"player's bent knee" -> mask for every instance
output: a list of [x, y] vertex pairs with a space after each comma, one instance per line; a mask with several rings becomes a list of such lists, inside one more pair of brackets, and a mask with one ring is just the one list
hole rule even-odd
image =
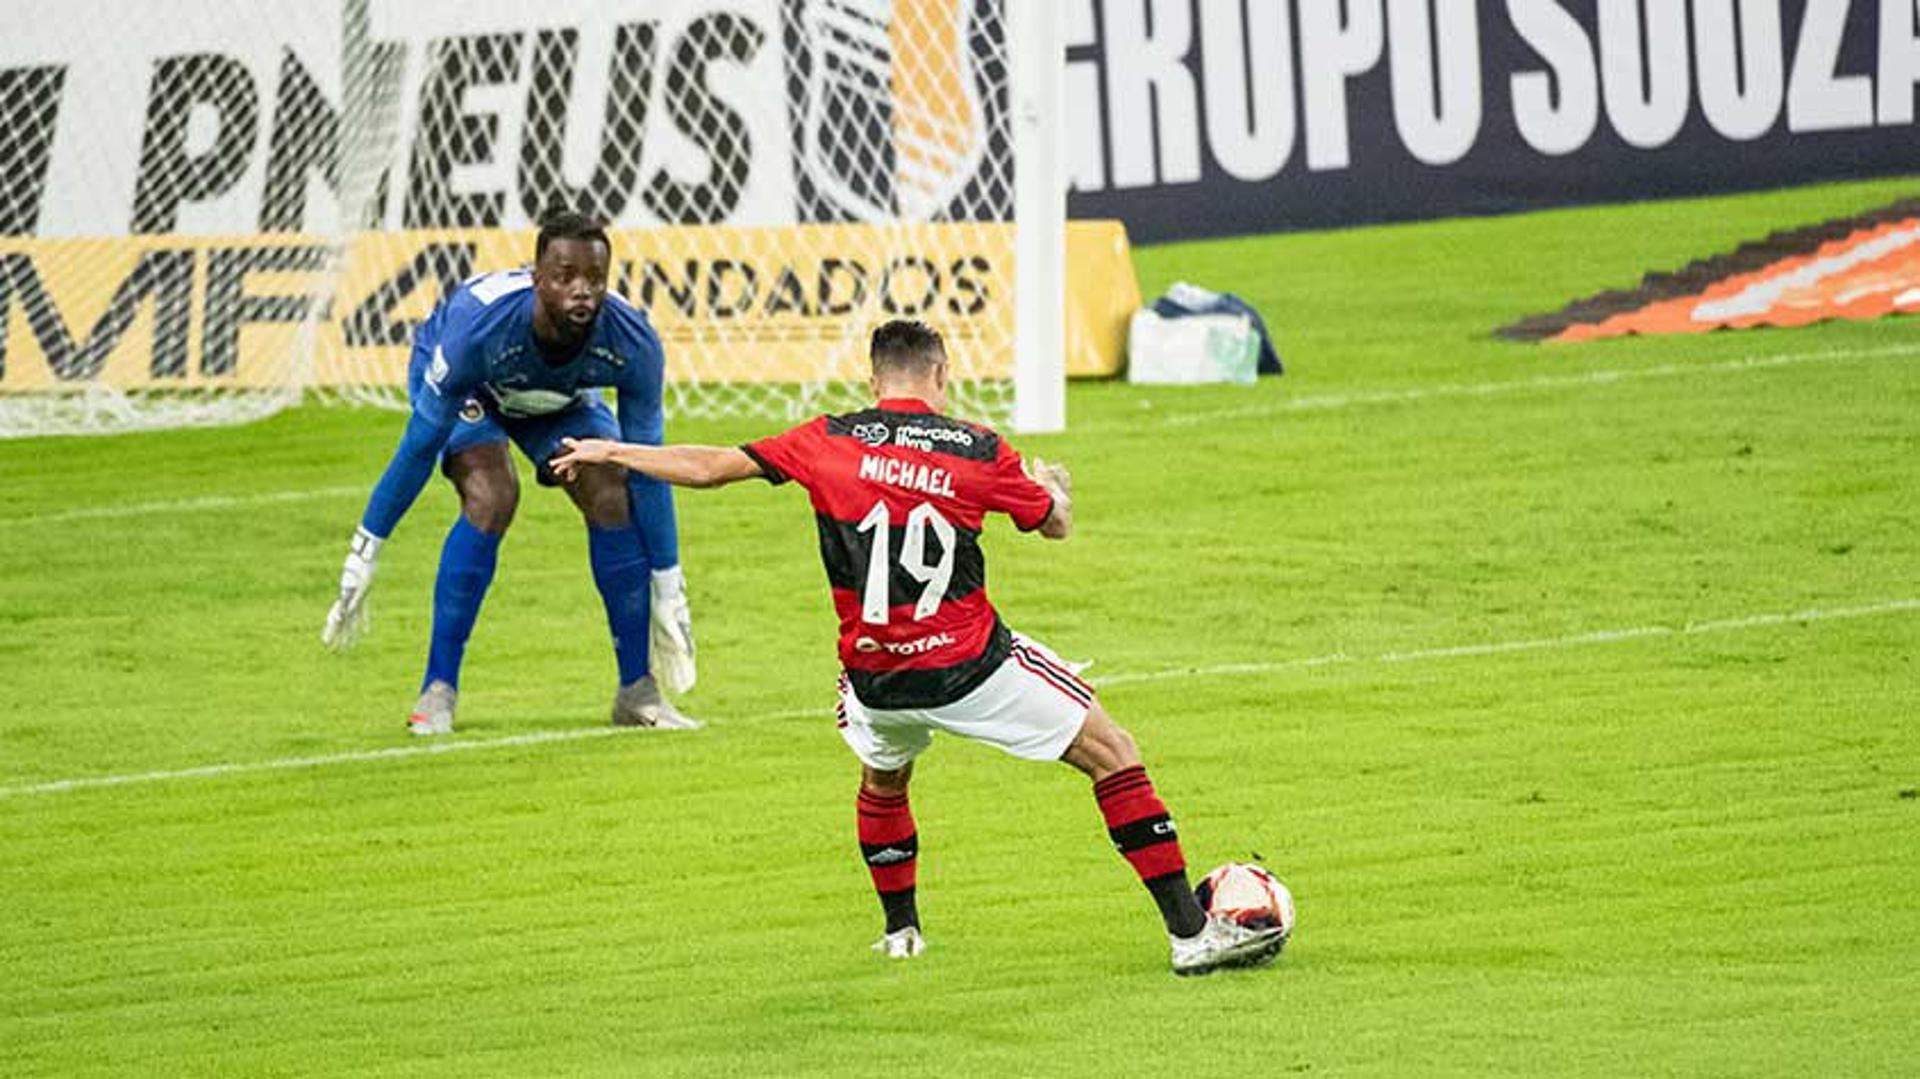
[[519, 495], [517, 482], [510, 471], [503, 473], [493, 470], [469, 472], [455, 481], [461, 500], [462, 513], [474, 527], [490, 534], [500, 535], [509, 527], [516, 513]]
[[483, 532], [493, 535], [503, 534], [509, 527], [516, 513], [518, 498], [517, 490], [487, 489], [470, 493], [462, 493], [462, 513], [473, 526]]
[[460, 497], [462, 514], [474, 528], [493, 535], [504, 534], [516, 513], [519, 495], [518, 481], [504, 443], [476, 446], [449, 456], [446, 463], [446, 471]]
[[1136, 743], [1128, 732], [1115, 723], [1097, 703], [1090, 709], [1080, 731], [1061, 760], [1082, 771], [1097, 781], [1112, 773], [1141, 764]]

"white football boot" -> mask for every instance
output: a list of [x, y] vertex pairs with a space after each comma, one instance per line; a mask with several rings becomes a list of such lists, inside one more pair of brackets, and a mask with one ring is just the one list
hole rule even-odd
[[1209, 917], [1201, 932], [1186, 938], [1170, 936], [1172, 969], [1177, 975], [1187, 976], [1207, 974], [1219, 969], [1265, 965], [1277, 956], [1287, 941], [1288, 933], [1280, 927], [1253, 929], [1216, 915]]
[[617, 694], [612, 707], [612, 724], [617, 727], [640, 727], [665, 730], [699, 730], [703, 724], [681, 713], [663, 697], [654, 678], [650, 674], [622, 687]]
[[899, 930], [886, 934], [872, 945], [872, 950], [881, 953], [890, 959], [909, 959], [919, 957], [926, 949], [926, 944], [918, 926], [908, 926]]
[[409, 732], [416, 736], [430, 736], [451, 734], [453, 730], [453, 716], [458, 692], [446, 682], [437, 680], [429, 684], [420, 697], [408, 720]]

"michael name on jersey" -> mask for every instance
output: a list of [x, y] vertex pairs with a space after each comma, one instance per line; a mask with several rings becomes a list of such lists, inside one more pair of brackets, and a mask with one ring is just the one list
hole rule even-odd
[[862, 455], [858, 471], [858, 478], [890, 484], [931, 495], [954, 497], [951, 474], [947, 470], [909, 461]]

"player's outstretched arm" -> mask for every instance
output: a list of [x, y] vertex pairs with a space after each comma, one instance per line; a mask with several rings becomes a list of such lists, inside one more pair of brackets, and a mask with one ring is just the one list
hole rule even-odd
[[564, 478], [570, 478], [577, 467], [588, 464], [611, 463], [674, 485], [699, 488], [715, 487], [762, 476], [761, 466], [739, 448], [690, 445], [651, 446], [606, 440], [569, 438], [562, 441], [564, 451], [550, 462], [552, 469]]
[[369, 624], [367, 602], [381, 546], [429, 480], [441, 447], [445, 444], [450, 430], [416, 413], [410, 417], [399, 447], [375, 488], [362, 519], [353, 536], [342, 569], [339, 591], [326, 616], [321, 636], [323, 646], [336, 651], [351, 649]]

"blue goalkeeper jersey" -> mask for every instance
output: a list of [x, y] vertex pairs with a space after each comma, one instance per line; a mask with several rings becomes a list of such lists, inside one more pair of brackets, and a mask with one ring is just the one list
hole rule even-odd
[[[488, 273], [466, 281], [444, 298], [415, 332], [412, 413], [396, 455], [373, 492], [362, 523], [375, 536], [388, 536], [423, 488], [470, 398], [506, 419], [546, 416], [589, 404], [598, 388], [615, 389], [619, 431], [626, 441], [658, 445], [665, 434], [662, 401], [664, 358], [659, 339], [645, 314], [617, 294], [607, 293], [589, 337], [564, 363], [550, 363], [533, 332], [534, 291], [528, 270]], [[645, 539], [651, 566], [660, 569], [678, 564], [677, 536], [668, 486], [634, 473], [630, 481], [635, 521]]]
[[451, 427], [467, 397], [478, 397], [507, 417], [544, 415], [574, 406], [583, 393], [602, 386], [616, 389], [623, 435], [647, 411], [658, 427], [664, 362], [660, 342], [645, 314], [617, 295], [608, 293], [588, 339], [565, 364], [549, 364], [531, 330], [534, 296], [530, 272], [517, 270], [486, 274], [463, 283], [440, 304], [417, 331], [415, 350], [430, 355], [421, 390], [413, 400], [414, 413], [436, 427]]

